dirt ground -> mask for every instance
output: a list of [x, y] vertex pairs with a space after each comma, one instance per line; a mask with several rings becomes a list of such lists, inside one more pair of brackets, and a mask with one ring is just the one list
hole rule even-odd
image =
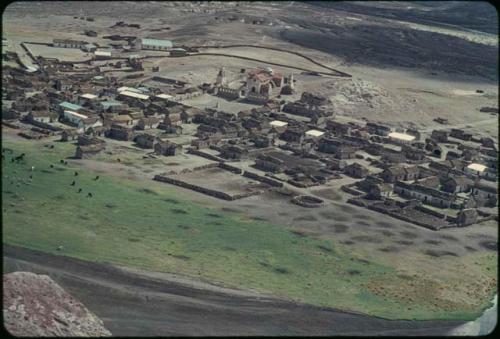
[[245, 292], [208, 286], [201, 282], [188, 282], [180, 277], [158, 274], [145, 274], [141, 272], [133, 272], [104, 264], [86, 262], [62, 256], [56, 256], [12, 246], [4, 245], [4, 253], [3, 268], [6, 273], [16, 271], [31, 271], [41, 274], [47, 274], [67, 291], [83, 303], [103, 321], [105, 326], [116, 336], [160, 336], [193, 335], [197, 336], [258, 335], [387, 335], [396, 334], [400, 335], [445, 335], [464, 323], [456, 321], [391, 321], [323, 308], [318, 308]]

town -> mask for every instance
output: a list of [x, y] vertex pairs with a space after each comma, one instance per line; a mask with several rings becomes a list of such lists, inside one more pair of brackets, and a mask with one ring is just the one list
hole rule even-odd
[[[3, 100], [12, 100], [12, 105], [3, 115], [4, 125], [18, 129], [21, 136], [31, 139], [55, 138], [76, 144], [75, 158], [91, 158], [120, 146], [141, 148], [145, 157], [187, 157], [181, 167], [167, 166], [164, 173], [156, 174], [152, 179], [187, 188], [222, 199], [232, 200], [262, 193], [267, 190], [276, 190], [289, 198], [291, 202], [306, 207], [320, 207], [324, 201], [309, 194], [306, 188], [321, 185], [328, 181], [346, 182], [340, 189], [353, 195], [349, 202], [435, 230], [445, 227], [467, 226], [496, 217], [494, 208], [497, 204], [498, 149], [491, 138], [472, 135], [465, 130], [446, 126], [446, 120], [436, 118], [444, 127], [430, 131], [396, 128], [368, 121], [348, 121], [337, 119], [335, 112], [325, 108], [328, 98], [304, 91], [297, 100], [289, 100], [290, 95], [296, 94], [294, 73], [280, 74], [269, 67], [242, 69], [237, 79], [229, 79], [223, 66], [211, 83], [193, 84], [154, 75], [158, 69], [144, 70], [141, 61], [149, 50], [166, 52], [169, 57], [187, 55], [189, 48], [174, 48], [174, 42], [167, 40], [135, 38], [129, 39], [130, 45], [117, 49], [97, 49], [95, 45], [82, 41], [54, 39], [52, 46], [77, 49], [93, 52], [93, 58], [84, 64], [32, 57], [34, 65], [19, 69], [5, 66], [3, 76]], [[106, 67], [143, 71], [153, 76], [111, 77], [106, 75]], [[220, 110], [217, 98], [252, 104], [253, 108], [237, 111]], [[182, 102], [201, 95], [214, 97], [215, 106], [202, 108]], [[3, 60], [17, 60], [24, 66], [14, 53], [4, 53]], [[108, 60], [107, 66], [102, 66], [102, 60]]]
[[15, 335], [86, 336], [380, 335], [486, 333], [489, 327], [473, 325], [496, 311], [498, 260], [498, 39], [487, 4], [384, 2], [63, 2], [13, 2], [3, 14], [2, 57], [2, 189], [4, 277], [4, 311], [6, 328]]

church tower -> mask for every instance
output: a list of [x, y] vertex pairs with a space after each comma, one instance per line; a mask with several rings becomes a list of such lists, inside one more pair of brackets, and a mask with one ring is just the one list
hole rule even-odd
[[218, 86], [222, 86], [226, 85], [227, 80], [226, 79], [226, 72], [224, 67], [221, 67], [217, 76], [216, 85]]

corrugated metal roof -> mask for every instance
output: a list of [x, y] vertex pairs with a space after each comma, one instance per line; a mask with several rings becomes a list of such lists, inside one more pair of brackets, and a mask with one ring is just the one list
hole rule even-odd
[[79, 105], [67, 102], [63, 102], [59, 104], [59, 106], [69, 110], [72, 111], [76, 111], [82, 109], [83, 109], [83, 107]]
[[69, 110], [65, 110], [64, 113], [64, 115], [68, 116], [68, 115], [77, 117], [83, 119], [87, 119], [88, 117], [88, 116], [81, 114]]
[[163, 47], [171, 48], [173, 45], [173, 43], [169, 40], [153, 39], [145, 38], [141, 40], [141, 42], [143, 45], [147, 45]]
[[142, 94], [129, 91], [122, 91], [118, 94], [123, 95], [130, 97], [137, 98], [142, 100], [146, 100], [150, 98], [148, 97], [150, 96]]

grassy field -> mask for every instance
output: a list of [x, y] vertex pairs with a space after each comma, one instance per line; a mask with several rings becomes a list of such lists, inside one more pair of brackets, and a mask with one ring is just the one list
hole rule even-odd
[[12, 149], [15, 155], [26, 153], [26, 159], [19, 163], [11, 163], [12, 155], [6, 152], [6, 160], [2, 162], [3, 234], [4, 243], [95, 261], [104, 262], [150, 270], [175, 273], [220, 283], [230, 287], [248, 288], [303, 302], [359, 312], [394, 319], [471, 319], [477, 316], [482, 310], [444, 310], [414, 300], [410, 301], [373, 292], [369, 287], [371, 282], [389, 283], [394, 281], [394, 270], [389, 266], [357, 259], [331, 242], [314, 239], [303, 234], [291, 232], [277, 225], [245, 219], [241, 216], [197, 205], [179, 196], [171, 186], [150, 182], [135, 182], [101, 174], [97, 181], [95, 173], [60, 163], [60, 159], [73, 155], [74, 145], [54, 142], [54, 148], [44, 147], [43, 142], [3, 140], [3, 147]]

